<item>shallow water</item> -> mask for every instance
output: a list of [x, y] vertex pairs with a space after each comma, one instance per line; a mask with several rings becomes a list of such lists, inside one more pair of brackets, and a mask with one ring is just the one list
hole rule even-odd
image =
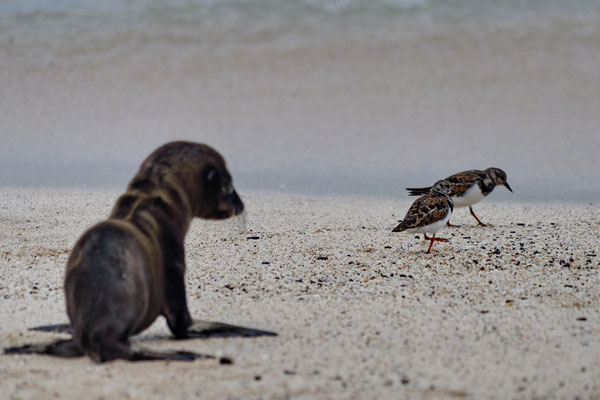
[[499, 188], [493, 195], [495, 199], [597, 201], [600, 197], [600, 133], [600, 3], [594, 1], [390, 0], [303, 0], [293, 1], [173, 0], [157, 4], [148, 0], [94, 2], [67, 0], [53, 1], [2, 1], [0, 10], [0, 185], [49, 186], [124, 187], [143, 158], [155, 147], [169, 140], [188, 139], [210, 143], [225, 155], [239, 190], [273, 190], [316, 193], [346, 193], [404, 197], [404, 187], [425, 185], [459, 170], [496, 166], [506, 170], [515, 195]]

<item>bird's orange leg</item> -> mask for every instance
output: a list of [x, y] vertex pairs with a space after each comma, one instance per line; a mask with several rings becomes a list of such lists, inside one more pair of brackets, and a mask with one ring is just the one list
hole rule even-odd
[[430, 244], [428, 250], [427, 249], [427, 254], [429, 254], [433, 244], [435, 240], [435, 235], [433, 235], [433, 237], [428, 240], [430, 240]]
[[429, 240], [430, 242], [429, 248], [428, 249], [426, 253], [429, 254], [434, 242], [434, 241], [447, 242], [448, 242], [448, 239], [446, 238], [436, 238], [434, 233], [434, 235], [431, 238], [424, 234], [424, 240]]
[[482, 222], [475, 214], [471, 206], [469, 207], [471, 215], [476, 219], [480, 227], [481, 226], [488, 226]]

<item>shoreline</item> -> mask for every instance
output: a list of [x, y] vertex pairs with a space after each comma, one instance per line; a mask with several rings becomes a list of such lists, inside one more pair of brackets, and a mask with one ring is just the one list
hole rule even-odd
[[[600, 385], [595, 378], [600, 372], [600, 312], [597, 229], [600, 225], [600, 205], [496, 202], [485, 200], [475, 206], [478, 216], [492, 227], [479, 229], [467, 209], [458, 209], [452, 221], [463, 227], [442, 229], [439, 236], [451, 238], [449, 243], [435, 245], [430, 255], [424, 254], [427, 246], [410, 234], [391, 234], [391, 228], [405, 213], [412, 200], [250, 193], [243, 196], [248, 209], [245, 225], [240, 221], [194, 221], [186, 239], [187, 295], [192, 316], [277, 331], [278, 338], [243, 338], [172, 341], [162, 318], [133, 340], [134, 345], [158, 349], [178, 349], [231, 357], [235, 364], [223, 367], [214, 361], [125, 363], [120, 361], [97, 365], [87, 358], [67, 360], [41, 356], [0, 356], [0, 391], [10, 398], [105, 398], [109, 397], [273, 399], [284, 398], [490, 398], [591, 398], [600, 395]], [[30, 326], [66, 322], [61, 279], [71, 246], [84, 230], [107, 216], [119, 191], [20, 189], [0, 189], [0, 295], [1, 347], [52, 340], [63, 335], [27, 331]]]
[[[412, 203], [417, 197], [408, 196], [403, 186], [396, 193], [388, 192], [378, 193], [374, 192], [368, 193], [361, 191], [342, 191], [320, 192], [309, 190], [291, 189], [287, 187], [280, 188], [253, 189], [236, 184], [242, 198], [246, 196], [270, 196], [297, 197], [321, 199], [329, 199], [341, 198], [361, 200], [384, 201], [395, 201], [401, 204], [405, 202]], [[600, 193], [580, 192], [585, 194], [573, 199], [566, 199], [573, 196], [569, 194], [560, 195], [560, 197], [549, 195], [534, 195], [527, 192], [524, 196], [521, 192], [511, 193], [500, 187], [474, 207], [489, 203], [529, 205], [555, 205], [594, 206], [600, 204]], [[60, 186], [50, 185], [46, 186], [34, 185], [0, 185], [0, 196], [4, 192], [27, 192], [46, 191], [52, 194], [59, 194], [63, 192], [102, 193], [112, 193], [115, 199], [126, 191], [127, 181], [122, 184], [107, 186]]]

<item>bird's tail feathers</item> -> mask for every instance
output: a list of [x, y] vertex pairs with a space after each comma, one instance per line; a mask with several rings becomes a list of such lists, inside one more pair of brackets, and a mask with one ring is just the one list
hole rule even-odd
[[426, 187], [422, 188], [406, 188], [407, 191], [409, 191], [409, 196], [420, 196], [429, 193], [431, 187]]

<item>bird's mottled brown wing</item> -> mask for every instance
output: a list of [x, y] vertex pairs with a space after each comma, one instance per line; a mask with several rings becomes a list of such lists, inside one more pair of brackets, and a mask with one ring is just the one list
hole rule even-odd
[[457, 173], [444, 179], [451, 184], [452, 188], [457, 192], [457, 196], [461, 196], [475, 183], [482, 180], [486, 175], [484, 171], [476, 170], [470, 170]]
[[444, 219], [451, 210], [451, 204], [447, 196], [436, 193], [430, 193], [417, 199], [411, 206], [401, 224], [401, 229], [403, 230], [418, 227], [426, 226]]

